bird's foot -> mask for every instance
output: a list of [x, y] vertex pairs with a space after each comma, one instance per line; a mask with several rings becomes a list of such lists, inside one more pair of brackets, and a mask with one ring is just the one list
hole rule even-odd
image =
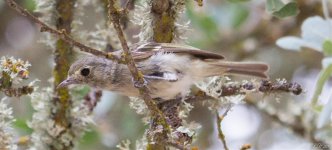
[[134, 87], [137, 88], [141, 88], [148, 85], [148, 81], [143, 77], [143, 83], [139, 82], [141, 81], [135, 80], [133, 77], [132, 79], [133, 84], [134, 82]]

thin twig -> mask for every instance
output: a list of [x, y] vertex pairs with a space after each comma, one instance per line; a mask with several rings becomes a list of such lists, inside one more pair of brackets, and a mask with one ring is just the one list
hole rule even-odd
[[272, 114], [267, 111], [267, 110], [259, 108], [259, 107], [256, 102], [250, 101], [245, 101], [249, 104], [259, 110], [260, 110], [261, 113], [269, 117], [275, 122], [285, 127], [286, 127], [292, 131], [293, 131], [293, 133], [299, 136], [309, 140], [315, 145], [321, 145], [315, 148], [317, 149], [324, 150], [329, 150], [330, 148], [328, 144], [324, 141], [317, 139], [311, 129], [311, 131], [306, 130], [306, 128], [304, 124], [302, 122], [302, 117], [300, 116], [294, 116], [296, 117], [296, 121], [293, 122], [295, 123], [290, 123], [283, 120], [276, 114]]
[[[2, 89], [0, 88], [0, 91], [4, 93], [6, 96], [11, 97], [19, 97], [25, 95], [31, 94], [34, 90], [34, 87], [32, 86], [21, 86], [23, 87], [13, 88], [13, 87]], [[1, 84], [0, 86], [1, 87]]]
[[241, 146], [240, 150], [250, 150], [252, 146], [249, 144], [245, 144]]
[[264, 93], [275, 92], [289, 92], [294, 94], [297, 95], [301, 94], [303, 90], [301, 86], [297, 83], [296, 82], [292, 83], [284, 82], [276, 81], [278, 82], [273, 82], [266, 80], [262, 80], [259, 88], [258, 89], [259, 91]]
[[152, 100], [151, 96], [149, 94], [148, 88], [146, 87], [143, 75], [137, 68], [134, 62], [125, 38], [125, 36], [121, 28], [120, 21], [120, 11], [115, 8], [113, 0], [109, 0], [109, 7], [108, 5], [109, 11], [109, 18], [113, 24], [113, 25], [116, 30], [123, 49], [123, 53], [125, 62], [127, 65], [136, 83], [142, 97], [145, 101], [149, 109], [149, 110], [153, 111], [153, 113], [160, 111], [159, 110]]
[[222, 141], [224, 149], [226, 150], [230, 150], [229, 149], [226, 142], [225, 136], [221, 128], [221, 123], [232, 107], [234, 105], [230, 104], [229, 104], [224, 113], [220, 116], [218, 111], [216, 111], [217, 124], [218, 132], [218, 136], [221, 141]]
[[44, 23], [25, 9], [18, 5], [15, 1], [11, 0], [6, 0], [7, 4], [12, 8], [22, 15], [27, 17], [30, 18], [30, 19], [41, 27], [40, 30], [42, 32], [48, 32], [55, 35], [60, 38], [64, 40], [64, 41], [77, 47], [82, 51], [85, 52], [90, 53], [97, 56], [101, 56], [106, 58], [111, 59], [120, 63], [123, 63], [123, 61], [119, 58], [111, 53], [107, 53], [93, 48], [87, 46], [75, 40], [69, 35], [67, 33], [65, 30], [57, 30]]
[[90, 92], [86, 95], [85, 94], [84, 101], [85, 102], [83, 102], [87, 108], [88, 108], [91, 113], [97, 105], [97, 104], [100, 100], [102, 96], [102, 91], [100, 90], [94, 90]]
[[[254, 92], [267, 94], [274, 93], [282, 92], [287, 93], [291, 93], [297, 95], [301, 94], [303, 90], [301, 86], [298, 83], [294, 82], [274, 82], [266, 80], [262, 80], [259, 84], [255, 84], [251, 82], [244, 83], [240, 85], [236, 86], [232, 85], [223, 85], [219, 90], [218, 95], [219, 98], [223, 97], [236, 95], [243, 94], [256, 93]], [[215, 99], [214, 97], [210, 96], [205, 92], [201, 90], [199, 90], [187, 96], [185, 99], [186, 102], [191, 103], [199, 101], [204, 101], [206, 100]], [[182, 102], [177, 99], [167, 100], [168, 105], [176, 105]]]
[[[126, 65], [127, 63], [128, 68], [130, 71], [134, 81], [135, 87], [137, 87], [139, 90], [140, 95], [143, 99], [149, 110], [156, 124], [161, 125], [162, 125], [163, 129], [162, 135], [168, 135], [163, 133], [170, 133], [170, 130], [164, 115], [159, 109], [149, 94], [149, 91], [144, 80], [142, 72], [138, 70], [131, 55], [130, 50], [127, 44], [124, 33], [123, 32], [120, 23], [120, 19], [123, 11], [117, 9], [114, 5], [115, 4], [114, 0], [109, 0], [109, 6], [108, 4], [109, 14], [109, 18], [118, 34], [118, 37], [121, 43], [121, 45], [123, 49], [123, 54], [125, 62]], [[163, 139], [158, 139], [160, 138], [156, 137], [155, 138], [156, 145], [160, 145], [162, 146]], [[166, 139], [168, 138], [166, 137], [162, 137]]]

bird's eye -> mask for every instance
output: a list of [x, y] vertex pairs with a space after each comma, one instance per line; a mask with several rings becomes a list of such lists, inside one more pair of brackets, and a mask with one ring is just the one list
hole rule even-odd
[[83, 68], [80, 73], [81, 73], [82, 76], [88, 76], [90, 73], [90, 69], [88, 68]]

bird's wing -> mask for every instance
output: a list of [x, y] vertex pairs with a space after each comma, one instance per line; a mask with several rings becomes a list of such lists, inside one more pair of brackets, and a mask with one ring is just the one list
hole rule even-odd
[[206, 51], [195, 48], [190, 46], [173, 44], [174, 43], [157, 43], [149, 42], [151, 43], [137, 44], [136, 44], [131, 47], [133, 59], [137, 61], [141, 60], [146, 59], [155, 54], [160, 52], [165, 53], [167, 53], [188, 54], [200, 59], [204, 60], [207, 59], [223, 59], [225, 58], [221, 55]]

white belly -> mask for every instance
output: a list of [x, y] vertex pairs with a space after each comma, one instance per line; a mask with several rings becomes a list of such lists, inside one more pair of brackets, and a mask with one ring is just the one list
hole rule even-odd
[[151, 96], [154, 98], [160, 98], [165, 100], [172, 99], [181, 94], [181, 96], [185, 96], [185, 95], [190, 89], [193, 83], [193, 78], [192, 80], [190, 76], [186, 76], [182, 78], [175, 82], [161, 81], [156, 81], [151, 83], [150, 88]]

